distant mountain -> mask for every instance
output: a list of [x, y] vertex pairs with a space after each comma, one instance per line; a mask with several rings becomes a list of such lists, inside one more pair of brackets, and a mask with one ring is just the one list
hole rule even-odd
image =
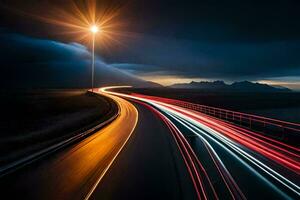
[[229, 86], [234, 90], [238, 90], [240, 91], [245, 90], [251, 92], [266, 92], [270, 91], [271, 92], [283, 91], [287, 92], [292, 90], [289, 89], [284, 87], [274, 87], [267, 84], [254, 83], [252, 82], [247, 81], [244, 81], [240, 82], [235, 82]]
[[222, 81], [217, 81], [211, 82], [205, 81], [197, 82], [193, 81], [189, 83], [185, 83], [175, 84], [168, 87], [175, 88], [179, 88], [200, 89], [219, 89], [226, 88], [229, 86]]
[[235, 82], [231, 84], [227, 84], [223, 81], [215, 81], [211, 82], [205, 81], [197, 82], [193, 81], [189, 83], [177, 84], [175, 84], [168, 87], [172, 88], [176, 88], [195, 89], [216, 90], [229, 91], [234, 91], [261, 92], [287, 92], [291, 91], [290, 89], [285, 87], [279, 86], [274, 86], [274, 87], [267, 84], [255, 83], [247, 81]]
[[140, 87], [145, 88], [149, 87], [150, 88], [159, 88], [163, 87], [163, 86], [157, 83], [150, 81], [146, 81], [140, 86], [136, 86], [136, 88]]

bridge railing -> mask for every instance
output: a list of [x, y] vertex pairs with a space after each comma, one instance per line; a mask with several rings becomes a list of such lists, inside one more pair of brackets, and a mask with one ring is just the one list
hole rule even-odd
[[281, 140], [286, 140], [295, 145], [300, 146], [300, 124], [298, 123], [289, 122], [260, 116], [230, 110], [219, 108], [198, 104], [188, 102], [180, 100], [171, 99], [159, 97], [155, 97], [151, 96], [151, 99], [167, 103], [174, 105], [203, 113], [210, 116], [230, 122], [237, 125], [242, 126], [255, 131], [261, 132]]

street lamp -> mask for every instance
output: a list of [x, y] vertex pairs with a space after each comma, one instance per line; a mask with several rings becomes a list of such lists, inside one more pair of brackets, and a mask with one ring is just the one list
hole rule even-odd
[[99, 28], [95, 25], [94, 25], [90, 27], [90, 30], [92, 34], [92, 93], [94, 89], [94, 76], [95, 60], [95, 37], [98, 32], [99, 32]]

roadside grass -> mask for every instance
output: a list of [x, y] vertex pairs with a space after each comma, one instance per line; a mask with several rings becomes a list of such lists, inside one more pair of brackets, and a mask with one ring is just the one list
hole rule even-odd
[[106, 97], [89, 95], [85, 90], [36, 90], [32, 91], [2, 92], [0, 96], [1, 117], [0, 124], [0, 166], [4, 164], [43, 148], [79, 133], [92, 127], [97, 124], [102, 122], [111, 117], [117, 109], [113, 102]]

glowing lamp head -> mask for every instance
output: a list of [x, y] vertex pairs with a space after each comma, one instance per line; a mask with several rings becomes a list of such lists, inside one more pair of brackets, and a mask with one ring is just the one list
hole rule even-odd
[[91, 26], [90, 31], [94, 34], [96, 34], [99, 30], [99, 29], [96, 25], [92, 25], [94, 26]]

